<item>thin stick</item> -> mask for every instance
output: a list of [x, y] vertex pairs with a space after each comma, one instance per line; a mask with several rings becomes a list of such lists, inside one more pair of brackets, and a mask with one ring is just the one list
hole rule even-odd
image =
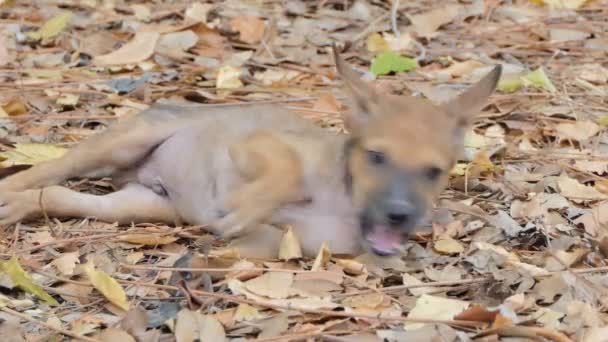
[[0, 307], [0, 311], [2, 311], [8, 314], [22, 319], [29, 322], [52, 330], [67, 336], [74, 338], [78, 340], [93, 342], [99, 342], [98, 340], [88, 337], [79, 335], [71, 331], [62, 328], [58, 328], [52, 325], [45, 322], [40, 321], [25, 314], [13, 310], [6, 307]]

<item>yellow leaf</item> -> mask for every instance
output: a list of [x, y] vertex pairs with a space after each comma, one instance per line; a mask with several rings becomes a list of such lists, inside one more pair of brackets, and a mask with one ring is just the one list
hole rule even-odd
[[298, 259], [302, 257], [302, 253], [299, 241], [297, 237], [294, 233], [292, 228], [290, 226], [287, 231], [283, 235], [280, 245], [279, 250], [279, 259], [284, 260]]
[[261, 319], [265, 317], [258, 309], [248, 304], [243, 303], [239, 304], [234, 315], [234, 320], [238, 322], [243, 321], [252, 321]]
[[522, 82], [523, 80], [524, 85], [531, 85], [537, 88], [544, 89], [552, 93], [557, 90], [551, 81], [546, 74], [543, 67], [539, 67], [539, 68], [533, 71], [522, 77]]
[[216, 84], [217, 88], [225, 89], [229, 89], [238, 88], [244, 86], [240, 79], [241, 72], [240, 68], [236, 68], [229, 65], [225, 65], [219, 69]]
[[56, 36], [65, 29], [72, 17], [72, 12], [66, 11], [54, 17], [49, 20], [37, 31], [28, 33], [28, 38], [35, 40], [52, 38]]
[[377, 33], [372, 33], [374, 34], [369, 35], [366, 42], [368, 51], [373, 52], [381, 52], [390, 51], [390, 48], [388, 43], [381, 34]]
[[78, 104], [79, 98], [79, 96], [74, 94], [62, 94], [56, 101], [57, 104], [60, 105], [64, 107], [74, 107]]
[[545, 5], [552, 8], [563, 9], [577, 9], [584, 5], [588, 0], [533, 0], [531, 1], [539, 5]]
[[120, 240], [134, 244], [154, 246], [159, 245], [163, 245], [171, 243], [177, 240], [177, 238], [172, 236], [162, 236], [155, 234], [129, 234], [120, 237]]
[[129, 309], [129, 303], [127, 300], [126, 294], [123, 289], [117, 281], [104, 272], [99, 270], [95, 270], [93, 263], [90, 261], [82, 267], [94, 287], [108, 299], [113, 304], [126, 311]]
[[31, 278], [20, 265], [16, 257], [13, 256], [9, 261], [2, 261], [0, 264], [0, 268], [2, 271], [10, 276], [11, 280], [16, 286], [29, 293], [33, 294], [42, 299], [51, 305], [59, 305], [59, 303], [39, 286], [33, 283]]
[[22, 144], [16, 144], [14, 149], [9, 151], [0, 152], [0, 157], [4, 160], [0, 165], [5, 167], [15, 165], [34, 165], [46, 161], [59, 158], [67, 152], [67, 149], [62, 147], [50, 144], [35, 144], [26, 143]]
[[434, 249], [438, 252], [446, 254], [456, 254], [464, 252], [464, 248], [460, 242], [454, 239], [450, 238], [444, 238], [435, 242]]

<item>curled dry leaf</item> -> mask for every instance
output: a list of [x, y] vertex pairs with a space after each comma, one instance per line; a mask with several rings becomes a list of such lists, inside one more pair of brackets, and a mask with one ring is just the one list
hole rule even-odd
[[302, 253], [299, 241], [292, 228], [290, 226], [284, 233], [280, 244], [279, 251], [279, 259], [284, 260], [298, 259], [302, 257]]
[[136, 64], [144, 61], [153, 55], [157, 42], [161, 35], [157, 32], [151, 32], [139, 31], [131, 41], [127, 43], [117, 50], [106, 55], [98, 56], [93, 59], [93, 63], [100, 66], [104, 66], [126, 64]]
[[137, 233], [135, 234], [130, 234], [124, 235], [119, 237], [119, 240], [130, 243], [140, 245], [146, 245], [150, 246], [163, 245], [169, 244], [175, 242], [178, 238], [173, 236], [167, 235], [163, 235], [148, 233]]
[[318, 271], [324, 269], [329, 261], [330, 261], [331, 255], [327, 242], [324, 242], [321, 246], [319, 251], [314, 261], [312, 266], [311, 271]]
[[608, 199], [608, 195], [600, 192], [592, 186], [588, 186], [580, 183], [576, 180], [569, 177], [565, 175], [561, 175], [563, 176], [558, 177], [557, 182], [558, 187], [561, 194], [566, 197], [577, 203], [581, 203], [588, 200], [603, 200]]

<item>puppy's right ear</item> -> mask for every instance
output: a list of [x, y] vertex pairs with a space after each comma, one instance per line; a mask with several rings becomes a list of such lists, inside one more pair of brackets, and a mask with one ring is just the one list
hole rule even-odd
[[346, 85], [348, 89], [350, 97], [350, 104], [352, 107], [350, 110], [350, 115], [346, 123], [349, 129], [355, 128], [353, 126], [361, 125], [373, 115], [378, 98], [376, 92], [371, 86], [361, 79], [360, 75], [355, 70], [349, 66], [339, 54], [338, 50], [335, 44], [332, 47], [334, 59], [338, 73]]

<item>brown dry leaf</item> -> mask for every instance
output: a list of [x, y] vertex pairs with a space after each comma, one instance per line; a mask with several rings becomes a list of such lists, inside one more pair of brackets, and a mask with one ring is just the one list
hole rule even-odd
[[317, 255], [314, 261], [312, 266], [311, 271], [319, 271], [326, 268], [327, 263], [330, 261], [331, 255], [327, 242], [323, 242]]
[[231, 19], [231, 26], [233, 30], [239, 32], [239, 40], [240, 40], [248, 44], [254, 44], [259, 43], [262, 39], [264, 35], [265, 27], [265, 22], [258, 17], [250, 16], [239, 16]]
[[[408, 291], [413, 295], [417, 297], [421, 296], [421, 295], [433, 292], [436, 289], [432, 287], [416, 287], [412, 288], [408, 288]], [[403, 273], [402, 278], [403, 285], [420, 285], [424, 284], [422, 281], [415, 277], [407, 273]]]
[[100, 66], [105, 66], [125, 64], [136, 64], [144, 61], [153, 55], [157, 42], [161, 35], [157, 32], [151, 32], [139, 31], [131, 41], [127, 43], [117, 50], [106, 55], [98, 56], [93, 59], [93, 63]]
[[293, 274], [288, 272], [274, 272], [270, 271], [258, 277], [245, 282], [245, 287], [250, 291], [256, 294], [276, 299], [280, 299], [287, 298], [294, 278]]
[[120, 322], [121, 328], [139, 341], [144, 340], [141, 338], [145, 335], [148, 324], [148, 318], [147, 314], [145, 310], [138, 306], [130, 309]]
[[343, 305], [354, 308], [375, 309], [382, 305], [388, 298], [383, 294], [374, 292], [374, 293], [358, 295], [346, 297], [342, 302]]
[[559, 188], [560, 193], [564, 196], [568, 198], [577, 203], [581, 203], [587, 200], [603, 200], [608, 199], [608, 195], [602, 193], [597, 190], [592, 186], [588, 186], [580, 183], [577, 180], [570, 178], [566, 175], [563, 175], [557, 178], [557, 184]]
[[412, 23], [414, 32], [420, 37], [425, 38], [434, 38], [437, 34], [437, 30], [442, 26], [449, 23], [457, 17], [461, 11], [462, 7], [458, 5], [446, 5], [448, 6], [439, 7], [427, 12], [420, 14], [408, 16]]
[[21, 97], [14, 97], [7, 102], [1, 105], [2, 110], [10, 116], [16, 116], [23, 115], [27, 114], [27, 108], [25, 104], [24, 99]]
[[115, 328], [108, 328], [99, 333], [98, 339], [103, 342], [115, 342], [119, 341], [123, 342], [136, 342], [135, 338], [123, 330]]
[[133, 244], [140, 245], [146, 245], [151, 246], [164, 245], [169, 244], [175, 242], [178, 238], [173, 236], [167, 235], [163, 235], [148, 233], [137, 233], [135, 234], [130, 234], [124, 235], [119, 237], [119, 240]]
[[589, 121], [578, 121], [574, 123], [561, 123], [556, 125], [555, 128], [557, 134], [560, 139], [580, 141], [583, 141], [588, 139], [595, 135], [600, 131], [600, 127], [596, 123]]
[[278, 257], [282, 260], [286, 260], [297, 259], [302, 257], [302, 253], [299, 241], [297, 237], [293, 231], [292, 227], [289, 227], [285, 233], [284, 233], [280, 244]]
[[65, 253], [61, 256], [52, 261], [50, 264], [57, 268], [60, 273], [65, 276], [69, 276], [73, 275], [77, 263], [80, 263], [79, 258], [79, 252], [74, 252], [70, 253]]
[[[461, 313], [469, 307], [469, 302], [423, 294], [420, 298], [417, 299], [415, 306], [410, 312], [408, 316], [410, 318], [436, 320], [452, 320], [457, 315]], [[420, 323], [407, 323], [403, 326], [405, 330], [414, 330], [422, 327], [426, 324]]]

